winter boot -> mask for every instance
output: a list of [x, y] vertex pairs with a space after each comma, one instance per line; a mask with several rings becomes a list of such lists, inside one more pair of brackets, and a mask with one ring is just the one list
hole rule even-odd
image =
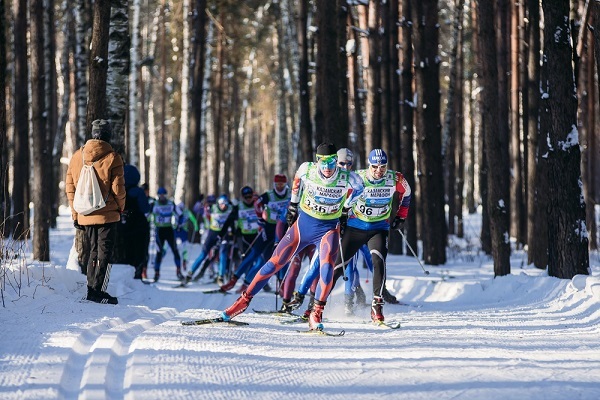
[[384, 320], [383, 309], [384, 301], [382, 297], [374, 297], [372, 301], [371, 312], [371, 318], [373, 322], [383, 322]]
[[302, 304], [306, 295], [300, 293], [296, 291], [293, 293], [293, 298], [290, 300], [288, 306], [292, 309], [290, 310], [295, 310], [299, 308]]
[[112, 304], [114, 305], [118, 304], [118, 300], [116, 297], [112, 296], [106, 292], [100, 292], [100, 294], [102, 298], [100, 302], [104, 304]]
[[101, 301], [101, 297], [100, 295], [95, 289], [90, 286], [87, 286], [87, 293], [86, 300], [90, 301], [99, 302], [100, 299]]
[[324, 328], [322, 322], [322, 315], [324, 307], [326, 303], [316, 300], [313, 305], [312, 310], [310, 314], [308, 322], [309, 322], [309, 330], [323, 330]]
[[245, 282], [243, 282], [243, 283], [236, 291], [236, 293], [241, 293], [245, 292], [248, 287], [249, 284]]
[[157, 282], [158, 281], [160, 277], [160, 273], [159, 270], [155, 270], [154, 281], [155, 282]]
[[142, 273], [144, 266], [141, 264], [137, 266], [136, 265], [134, 275], [134, 279], [142, 279]]
[[182, 281], [184, 280], [184, 277], [182, 273], [181, 274], [181, 270], [182, 269], [178, 268], [176, 270], [176, 275], [179, 280]]
[[358, 286], [357, 286], [355, 291], [356, 297], [356, 302], [357, 306], [365, 307], [369, 306], [366, 300], [366, 296], [364, 291], [360, 285]]
[[353, 295], [351, 295], [345, 294], [344, 310], [346, 316], [352, 316], [354, 315], [353, 302]]
[[389, 292], [385, 286], [384, 285], [382, 292], [383, 298], [386, 303], [395, 304], [399, 304], [399, 301]]
[[216, 284], [219, 286], [225, 285], [224, 284], [224, 280], [223, 276], [219, 275], [216, 280]]
[[228, 291], [232, 289], [235, 285], [237, 282], [239, 278], [237, 276], [233, 275], [232, 276], [228, 282], [221, 286], [221, 290], [224, 291]]
[[238, 299], [228, 308], [223, 311], [221, 315], [224, 320], [228, 321], [243, 312], [247, 309], [251, 300], [253, 296], [248, 295], [245, 290]]

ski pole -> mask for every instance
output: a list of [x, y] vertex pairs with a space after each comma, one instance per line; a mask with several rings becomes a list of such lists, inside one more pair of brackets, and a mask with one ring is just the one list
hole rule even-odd
[[344, 271], [343, 278], [344, 281], [348, 281], [347, 270], [347, 265], [345, 265], [345, 262], [342, 247], [341, 234], [339, 237], [339, 248], [343, 271]]
[[409, 248], [413, 255], [417, 260], [419, 264], [423, 270], [426, 276], [430, 274], [429, 271], [426, 270], [420, 260], [417, 256], [415, 252], [407, 240], [402, 230], [398, 229], [397, 229], [400, 233], [402, 236], [408, 248]]
[[255, 237], [251, 243], [249, 245], [245, 252], [242, 252], [241, 256], [243, 259], [246, 255], [251, 249], [260, 235], [260, 231]]

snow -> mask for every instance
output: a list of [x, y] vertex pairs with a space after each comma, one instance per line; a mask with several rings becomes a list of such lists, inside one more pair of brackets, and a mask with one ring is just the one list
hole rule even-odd
[[[478, 216], [465, 216], [466, 239], [451, 238], [446, 266], [426, 266], [431, 275], [426, 276], [414, 257], [396, 255], [388, 256], [387, 288], [407, 305], [385, 305], [384, 310], [387, 321], [401, 321], [402, 327], [396, 331], [367, 324], [369, 308], [360, 309], [354, 317], [344, 316], [341, 283], [334, 291], [324, 313], [326, 330], [346, 332], [344, 337], [329, 337], [297, 333], [305, 324], [281, 324], [278, 317], [255, 313], [250, 309], [236, 318], [250, 326], [182, 326], [180, 321], [215, 316], [235, 300], [235, 295], [203, 294], [201, 290], [215, 286], [207, 283], [176, 290], [174, 265], [169, 251], [164, 261], [161, 282], [148, 286], [132, 279], [133, 267], [122, 265], [113, 266], [108, 292], [120, 298], [117, 307], [80, 301], [85, 294], [85, 278], [78, 272], [72, 247], [74, 231], [66, 210], [62, 209], [57, 229], [51, 231], [51, 263], [33, 262], [27, 250], [27, 269], [19, 269], [19, 258], [2, 267], [3, 304], [0, 313], [0, 399], [140, 399], [191, 398], [236, 399], [247, 398], [274, 399], [286, 398], [369, 399], [384, 397], [408, 399], [600, 399], [600, 258], [596, 252], [589, 257], [593, 275], [564, 280], [548, 277], [545, 271], [525, 265], [526, 254], [514, 250], [511, 260], [513, 274], [494, 279], [492, 261], [479, 250]], [[269, 310], [277, 307], [274, 294], [260, 293], [249, 308]], [[362, 285], [368, 296], [372, 277], [360, 267]], [[199, 254], [199, 245], [192, 246], [191, 255]]]

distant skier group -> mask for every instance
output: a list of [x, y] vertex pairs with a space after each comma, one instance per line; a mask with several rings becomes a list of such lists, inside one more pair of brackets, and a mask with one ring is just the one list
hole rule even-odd
[[[117, 298], [106, 294], [115, 232], [119, 221], [132, 228], [123, 231], [125, 236], [136, 237], [128, 250], [133, 256], [130, 263], [135, 266], [134, 278], [147, 281], [149, 261], [154, 252], [154, 283], [160, 279], [160, 268], [168, 245], [173, 254], [177, 277], [183, 286], [204, 277], [207, 270], [221, 292], [231, 291], [243, 276], [243, 281], [237, 290], [239, 298], [221, 313], [221, 320], [229, 321], [247, 309], [253, 297], [262, 289], [270, 291], [269, 281], [272, 276], [277, 276], [277, 290], [283, 299], [281, 313], [290, 313], [302, 306], [306, 295], [310, 294], [309, 306], [303, 315], [308, 322], [310, 330], [323, 330], [322, 315], [329, 296], [337, 280], [343, 276], [345, 281], [345, 313], [354, 314], [354, 296], [358, 305], [366, 304], [366, 296], [360, 285], [357, 256], [360, 249], [373, 276], [373, 298], [371, 302], [371, 319], [376, 323], [384, 323], [383, 306], [385, 301], [398, 302], [385, 288], [389, 231], [402, 228], [410, 206], [411, 190], [403, 174], [388, 169], [388, 155], [380, 148], [369, 152], [367, 169], [352, 171], [354, 159], [352, 152], [345, 148], [338, 150], [329, 142], [318, 146], [314, 162], [305, 162], [297, 169], [290, 188], [286, 174], [274, 175], [272, 188], [260, 195], [249, 185], [241, 188], [239, 201], [224, 194], [199, 199], [191, 210], [169, 199], [165, 187], [158, 188], [156, 200], [148, 196], [148, 186], [138, 187], [140, 176], [135, 167], [122, 164], [109, 144], [110, 128], [102, 120], [93, 122], [92, 137], [74, 156], [69, 165], [66, 189], [72, 210], [77, 185], [78, 171], [87, 160], [96, 166], [107, 205], [87, 215], [82, 215], [73, 210], [74, 226], [84, 230], [92, 248], [87, 266], [88, 288], [87, 300], [103, 303], [117, 304]], [[188, 266], [187, 242], [200, 242], [202, 237], [201, 254]], [[296, 290], [296, 283], [304, 257], [311, 261]]]

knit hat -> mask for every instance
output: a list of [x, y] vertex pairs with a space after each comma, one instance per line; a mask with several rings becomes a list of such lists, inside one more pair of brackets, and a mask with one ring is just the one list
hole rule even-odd
[[316, 155], [319, 156], [335, 155], [337, 151], [335, 146], [333, 144], [329, 143], [321, 143], [317, 148]]
[[274, 183], [287, 183], [287, 176], [284, 174], [276, 174], [274, 177]]
[[343, 148], [337, 151], [338, 162], [339, 161], [340, 162], [353, 163], [353, 152], [347, 148]]
[[386, 164], [388, 163], [388, 159], [387, 155], [384, 150], [380, 149], [373, 149], [369, 154], [368, 160], [369, 164], [374, 165], [381, 165]]
[[97, 139], [109, 142], [111, 138], [112, 133], [110, 124], [107, 120], [101, 119], [97, 119], [92, 122], [92, 130], [91, 135], [93, 139]]

